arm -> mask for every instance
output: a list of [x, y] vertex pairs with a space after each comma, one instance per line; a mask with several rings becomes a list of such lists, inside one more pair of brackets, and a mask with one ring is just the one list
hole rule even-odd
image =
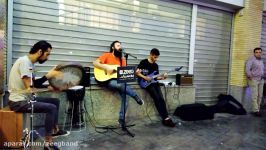
[[48, 72], [46, 75], [41, 78], [34, 80], [33, 81], [34, 84], [33, 84], [35, 88], [46, 88], [49, 86], [47, 85], [42, 85], [43, 83], [49, 79], [56, 77], [59, 77], [63, 75], [64, 74], [60, 71], [58, 71], [57, 72], [56, 67], [55, 67], [49, 71]]
[[96, 67], [100, 69], [105, 70], [107, 69], [107, 67], [101, 63], [99, 59], [98, 59], [94, 61], [93, 62], [94, 67]]
[[46, 76], [42, 76], [44, 77], [34, 80], [33, 79], [34, 87], [39, 88], [46, 88], [49, 86], [43, 85], [42, 85], [46, 80], [47, 82], [47, 77]]
[[[163, 80], [167, 78], [168, 74], [166, 73], [162, 74], [164, 75], [160, 75], [155, 79], [158, 80]], [[156, 73], [157, 71], [159, 75], [159, 67], [156, 63]]]
[[141, 71], [143, 68], [147, 68], [145, 67], [145, 63], [143, 59], [139, 64], [136, 71], [136, 75], [141, 78], [147, 81], [153, 80], [148, 76], [146, 76], [141, 73]]
[[163, 80], [167, 78], [168, 74], [166, 73], [164, 73], [164, 74], [157, 77], [156, 79], [159, 80]]
[[102, 64], [100, 61], [100, 59], [98, 59], [94, 61], [93, 62], [94, 67], [96, 67], [103, 70], [109, 74], [112, 74], [114, 71], [114, 69], [110, 67], [107, 66], [109, 65]]
[[252, 76], [251, 71], [252, 62], [251, 59], [249, 59], [246, 64], [246, 71], [245, 69], [248, 80], [249, 78], [250, 80]]
[[27, 76], [23, 76], [22, 79], [24, 84], [26, 88], [26, 89], [30, 89], [31, 87], [30, 86], [31, 82], [31, 78]]
[[140, 69], [137, 69], [136, 74], [138, 77], [142, 78], [147, 81], [150, 81], [152, 79], [150, 77], [146, 76], [145, 76], [141, 73]]

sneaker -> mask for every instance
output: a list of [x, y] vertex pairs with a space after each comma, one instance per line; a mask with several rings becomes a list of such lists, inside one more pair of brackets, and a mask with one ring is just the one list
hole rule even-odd
[[144, 101], [137, 95], [135, 96], [134, 97], [135, 101], [140, 105], [143, 105], [144, 103]]
[[44, 146], [44, 150], [61, 150], [57, 147], [59, 146], [54, 145], [56, 144], [50, 143], [49, 144], [45, 144]]
[[70, 134], [70, 132], [69, 131], [61, 130], [60, 130], [56, 133], [52, 134], [53, 138], [61, 136], [66, 136]]
[[164, 126], [171, 127], [175, 127], [175, 123], [173, 123], [172, 119], [168, 118], [170, 119], [163, 120], [162, 123]]

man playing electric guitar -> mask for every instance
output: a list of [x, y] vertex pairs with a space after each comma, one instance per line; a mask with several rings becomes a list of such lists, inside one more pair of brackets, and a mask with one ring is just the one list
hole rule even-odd
[[[145, 88], [148, 93], [149, 93], [153, 100], [155, 104], [157, 110], [162, 119], [162, 124], [169, 127], [175, 127], [175, 123], [173, 123], [171, 119], [168, 115], [168, 110], [167, 112], [165, 101], [164, 99], [159, 85], [158, 82], [152, 82]], [[149, 76], [149, 75], [153, 73], [154, 73], [155, 70], [158, 75], [159, 73], [159, 68], [156, 62], [159, 57], [160, 53], [158, 49], [154, 48], [150, 51], [150, 54], [148, 58], [149, 59], [146, 59], [142, 60], [138, 66], [138, 69], [141, 71], [137, 71], [137, 76], [139, 77], [138, 81], [141, 82], [141, 80], [151, 81], [154, 79]], [[162, 80], [167, 78], [167, 73], [164, 74], [160, 76], [157, 76], [155, 80]]]
[[[139, 105], [143, 105], [145, 103], [144, 102], [136, 93], [128, 84], [125, 91], [125, 84], [123, 83], [117, 83], [116, 75], [117, 69], [117, 67], [122, 66], [126, 66], [126, 63], [124, 58], [122, 58], [121, 46], [121, 42], [117, 41], [114, 41], [110, 46], [110, 52], [102, 54], [98, 59], [93, 62], [94, 68], [94, 72], [96, 80], [99, 84], [104, 86], [112, 90], [114, 90], [118, 91], [121, 97], [121, 106], [119, 116], [119, 120], [118, 120], [121, 125], [123, 125], [125, 120], [124, 116], [127, 106], [127, 102], [124, 98], [123, 96], [124, 92], [128, 95], [132, 97]], [[123, 102], [126, 101], [126, 107], [124, 110], [124, 105], [122, 105], [122, 101]]]

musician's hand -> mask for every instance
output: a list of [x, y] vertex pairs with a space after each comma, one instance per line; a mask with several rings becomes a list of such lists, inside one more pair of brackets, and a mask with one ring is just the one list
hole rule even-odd
[[135, 73], [137, 74], [141, 73], [141, 69], [136, 69]]
[[58, 78], [62, 78], [63, 76], [63, 72], [59, 71], [56, 70], [56, 67], [55, 67], [49, 71], [45, 76], [48, 78], [46, 79], [55, 78], [55, 77]]
[[159, 80], [163, 80], [165, 78], [162, 76], [160, 76], [155, 79]]
[[106, 74], [111, 74], [115, 72], [115, 70], [113, 68], [106, 66], [105, 70], [104, 68]]
[[25, 90], [31, 93], [35, 93], [36, 92], [36, 88], [33, 87], [33, 88], [30, 87]]
[[146, 75], [144, 79], [147, 81], [151, 81], [153, 79], [151, 77], [147, 76]]
[[56, 70], [57, 70], [61, 68], [62, 68], [63, 65], [61, 64], [56, 65], [53, 69]]
[[61, 90], [53, 87], [49, 85], [48, 87], [47, 87], [49, 91], [52, 91], [57, 92], [61, 91]]
[[165, 72], [163, 76], [164, 78], [165, 80], [168, 76], [167, 72], [166, 74]]

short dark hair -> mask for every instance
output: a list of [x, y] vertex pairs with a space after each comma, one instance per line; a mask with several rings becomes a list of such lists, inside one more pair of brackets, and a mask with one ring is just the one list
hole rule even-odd
[[255, 53], [256, 50], [261, 50], [262, 52], [262, 48], [258, 47], [256, 47], [253, 52]]
[[29, 53], [31, 54], [35, 54], [40, 48], [43, 54], [45, 52], [48, 51], [48, 48], [52, 49], [52, 48], [51, 44], [44, 40], [40, 40], [42, 41], [39, 41], [33, 45]]
[[110, 46], [110, 52], [114, 52], [113, 51], [112, 47], [114, 47], [115, 43], [120, 43], [121, 45], [121, 42], [117, 40], [115, 41], [113, 41]]
[[151, 55], [154, 55], [159, 56], [160, 54], [159, 50], [157, 48], [153, 48], [150, 52]]

